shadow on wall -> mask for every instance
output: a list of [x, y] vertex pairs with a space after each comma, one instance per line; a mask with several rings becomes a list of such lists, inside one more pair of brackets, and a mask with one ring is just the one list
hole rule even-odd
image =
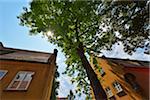
[[122, 89], [123, 88], [125, 93], [121, 94], [124, 95], [127, 93], [128, 93], [130, 97], [134, 100], [135, 100], [137, 99], [133, 96], [133, 92], [138, 98], [140, 94], [143, 98], [144, 97], [143, 99], [145, 100], [146, 98], [146, 100], [149, 98], [147, 97], [146, 97], [143, 91], [145, 91], [138, 85], [138, 89], [137, 90], [133, 88], [133, 86], [134, 85], [139, 84], [133, 80], [132, 80], [133, 85], [130, 85], [132, 84], [127, 83], [127, 81], [125, 79], [124, 75], [126, 74], [123, 70], [123, 66], [115, 63], [110, 60], [107, 60], [107, 64], [111, 66], [112, 69], [110, 69], [111, 72], [119, 78], [117, 79], [116, 80], [122, 85]]

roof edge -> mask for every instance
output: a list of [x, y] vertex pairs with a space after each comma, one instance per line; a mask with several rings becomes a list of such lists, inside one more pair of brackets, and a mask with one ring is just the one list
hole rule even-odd
[[4, 59], [0, 58], [0, 60], [8, 61], [12, 61], [23, 62], [34, 63], [47, 64], [49, 63], [47, 62], [43, 62], [37, 61], [25, 60], [12, 59]]
[[10, 47], [5, 47], [2, 42], [0, 42], [0, 46], [4, 48], [5, 49], [9, 49], [13, 50], [24, 51], [37, 53], [50, 54], [54, 54], [52, 53], [47, 52], [37, 51], [32, 50], [22, 49]]
[[120, 60], [129, 61], [139, 62], [140, 61], [141, 62], [150, 63], [150, 61], [138, 60], [134, 59], [130, 59], [126, 58], [128, 59], [123, 58], [119, 58], [107, 57], [104, 56], [100, 57], [96, 56], [99, 58], [108, 59]]

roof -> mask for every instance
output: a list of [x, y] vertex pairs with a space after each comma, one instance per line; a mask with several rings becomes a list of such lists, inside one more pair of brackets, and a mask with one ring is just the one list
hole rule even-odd
[[66, 97], [57, 97], [57, 99], [55, 100], [68, 100], [68, 98]]
[[49, 58], [50, 58], [50, 57], [52, 53], [48, 53], [36, 51], [25, 50], [13, 48], [10, 48], [4, 47], [2, 43], [0, 43], [0, 59], [3, 60], [14, 60], [29, 61], [42, 62], [47, 63]]
[[128, 67], [138, 67], [149, 68], [150, 64], [150, 62], [148, 61], [134, 60], [127, 59], [115, 58], [101, 57], [99, 58], [107, 59], [112, 62], [116, 64], [123, 65], [121, 66]]

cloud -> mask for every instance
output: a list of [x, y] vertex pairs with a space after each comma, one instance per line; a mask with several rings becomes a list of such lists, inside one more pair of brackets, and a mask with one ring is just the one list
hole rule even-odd
[[60, 97], [64, 97], [68, 95], [70, 90], [74, 90], [75, 89], [75, 85], [72, 84], [70, 80], [71, 78], [65, 75], [63, 75], [58, 79], [60, 82], [59, 95]]
[[60, 77], [58, 79], [60, 83], [60, 86], [58, 92], [59, 95], [57, 96], [61, 97], [65, 97], [69, 94], [70, 90], [73, 90], [74, 91], [76, 85], [72, 84], [70, 80], [71, 80], [71, 77], [70, 77], [61, 73], [64, 72], [66, 67], [65, 61], [66, 59], [64, 55], [61, 51], [61, 49], [58, 50], [57, 62], [58, 68], [58, 72], [60, 73]]
[[[66, 97], [69, 93], [70, 90], [73, 90], [74, 91], [76, 87], [76, 84], [72, 84], [70, 80], [71, 78], [66, 75], [60, 74], [65, 71], [66, 64], [65, 63], [66, 58], [65, 57], [63, 54], [64, 53], [60, 53], [57, 58], [57, 62], [59, 67], [58, 70], [60, 73], [59, 82], [60, 80], [59, 96], [60, 97]], [[103, 50], [104, 55], [107, 57], [116, 58], [129, 59], [144, 60], [150, 60], [150, 56], [145, 54], [144, 54], [142, 49], [137, 50], [136, 52], [131, 55], [128, 55], [128, 54], [124, 52], [123, 47], [123, 45], [122, 44], [118, 45], [116, 44], [112, 47], [114, 48], [110, 51]], [[82, 97], [78, 97], [76, 94], [76, 100], [83, 100], [85, 99], [85, 95], [82, 95]]]
[[112, 49], [113, 50], [109, 51], [104, 50], [102, 51], [106, 57], [118, 58], [127, 59], [142, 60], [146, 61], [150, 61], [150, 56], [146, 54], [143, 53], [143, 49], [139, 49], [131, 55], [128, 54], [124, 52], [123, 47], [123, 46], [120, 42], [120, 45], [115, 44]]

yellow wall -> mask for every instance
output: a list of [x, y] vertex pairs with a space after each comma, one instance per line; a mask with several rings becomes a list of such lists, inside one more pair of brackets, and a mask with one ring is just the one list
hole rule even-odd
[[[133, 90], [129, 84], [125, 82], [123, 75], [124, 75], [124, 70], [123, 72], [122, 66], [118, 66], [114, 64], [112, 64], [107, 60], [100, 58], [98, 58], [98, 62], [100, 66], [101, 67], [102, 67], [106, 74], [102, 77], [101, 76], [99, 71], [97, 70], [94, 71], [97, 73], [98, 77], [100, 80], [100, 82], [104, 89], [107, 87], [109, 87], [114, 95], [116, 99], [117, 100], [142, 100], [142, 99], [141, 95], [140, 95]], [[116, 91], [112, 84], [115, 80], [116, 81], [120, 83], [121, 84], [124, 91], [127, 95], [120, 97], [118, 96]], [[94, 66], [91, 62], [91, 64], [94, 70]], [[91, 61], [92, 63], [92, 58]]]
[[[4, 70], [8, 70], [8, 72], [0, 82], [0, 100], [49, 100], [51, 92], [53, 77], [54, 79], [55, 68], [55, 64], [49, 65], [51, 64], [34, 63], [28, 62], [24, 62], [18, 61], [20, 62], [15, 61], [11, 61], [1, 60], [0, 63], [0, 69]], [[20, 91], [14, 90], [16, 91], [11, 90], [11, 91], [6, 90], [7, 86], [8, 86], [15, 76], [19, 71], [32, 71], [36, 73], [33, 76], [33, 78], [27, 90], [28, 91]]]

